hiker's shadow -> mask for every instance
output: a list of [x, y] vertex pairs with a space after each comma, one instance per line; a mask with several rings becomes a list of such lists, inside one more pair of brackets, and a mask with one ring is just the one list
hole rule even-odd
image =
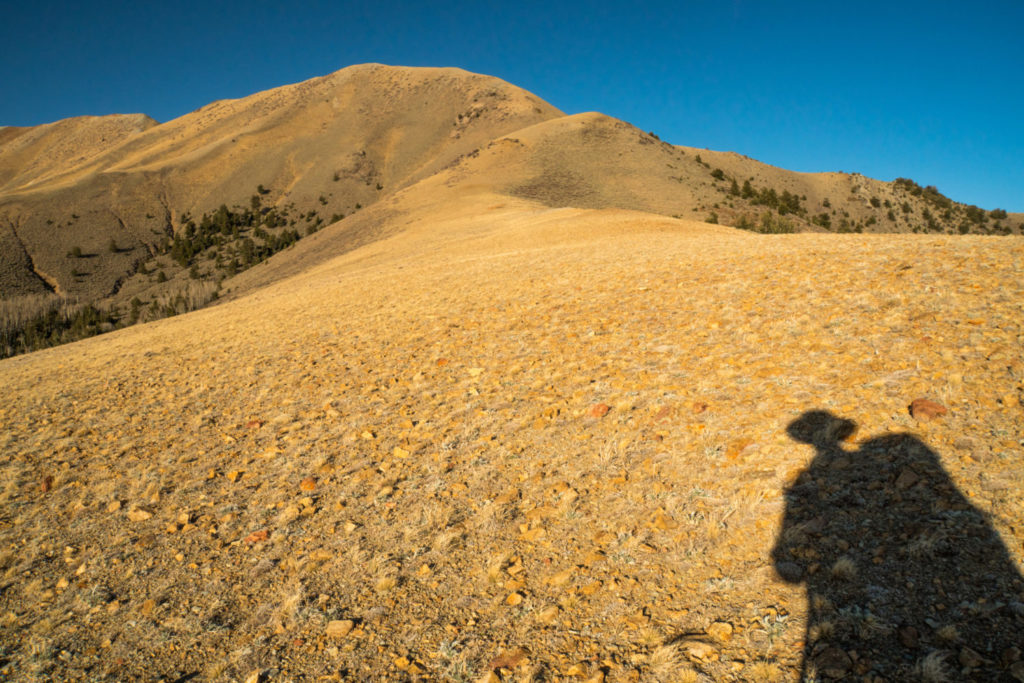
[[1024, 607], [1021, 603], [1022, 579], [1004, 544], [983, 512], [971, 505], [944, 470], [935, 452], [911, 435], [886, 435], [863, 442], [858, 450], [847, 450], [842, 442], [856, 430], [856, 424], [822, 411], [807, 412], [787, 428], [792, 439], [816, 446], [817, 455], [787, 491], [784, 522], [772, 554], [776, 570], [785, 581], [807, 585], [808, 613], [802, 679], [817, 680], [878, 675], [887, 680], [1024, 680], [1015, 676], [1024, 672], [1019, 648], [1024, 649]]

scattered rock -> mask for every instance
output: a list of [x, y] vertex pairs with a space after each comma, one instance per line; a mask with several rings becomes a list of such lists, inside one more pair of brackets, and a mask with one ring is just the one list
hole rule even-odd
[[799, 582], [803, 576], [803, 569], [796, 563], [783, 561], [776, 563], [775, 568], [777, 574], [785, 581], [791, 583]]
[[244, 542], [248, 544], [253, 544], [267, 540], [269, 533], [269, 529], [262, 529], [251, 533], [245, 537]]
[[928, 422], [939, 417], [946, 415], [948, 412], [947, 408], [940, 404], [924, 398], [917, 398], [910, 403], [909, 410], [912, 417], [920, 422]]
[[904, 490], [910, 488], [920, 481], [920, 476], [908, 467], [905, 467], [895, 481], [895, 487], [900, 490]]
[[127, 512], [128, 519], [133, 522], [143, 522], [153, 517], [152, 513], [140, 508], [133, 508]]
[[960, 651], [958, 658], [958, 660], [962, 666], [969, 668], [977, 668], [988, 662], [979, 653], [968, 647], [963, 647]]
[[717, 661], [719, 657], [718, 649], [707, 643], [695, 640], [687, 640], [682, 643], [680, 647], [685, 655], [692, 660], [703, 662]]
[[589, 415], [594, 418], [601, 418], [608, 414], [611, 408], [606, 403], [598, 403], [591, 406], [588, 412]]
[[46, 475], [41, 481], [40, 485], [40, 489], [42, 493], [48, 493], [53, 487], [54, 481], [54, 477], [51, 475]]
[[315, 478], [311, 477], [305, 477], [300, 483], [300, 489], [304, 491], [311, 491], [315, 490], [317, 482]]
[[962, 451], [971, 451], [977, 446], [974, 440], [968, 437], [958, 437], [952, 442], [955, 449]]
[[707, 635], [717, 642], [721, 643], [725, 643], [730, 641], [732, 637], [734, 629], [730, 623], [726, 622], [714, 622], [706, 630]]
[[488, 668], [492, 670], [501, 668], [510, 669], [514, 669], [527, 660], [528, 654], [523, 648], [516, 648], [516, 649], [505, 652], [490, 661]]
[[831, 678], [840, 678], [846, 675], [852, 667], [853, 662], [847, 653], [839, 648], [833, 647], [829, 647], [814, 657], [814, 664], [818, 671]]
[[324, 633], [328, 638], [341, 639], [346, 637], [353, 629], [355, 625], [354, 621], [345, 619], [347, 620], [333, 620], [329, 622]]
[[900, 643], [905, 647], [909, 649], [917, 649], [919, 642], [919, 635], [917, 629], [912, 626], [904, 626], [899, 629], [898, 634]]

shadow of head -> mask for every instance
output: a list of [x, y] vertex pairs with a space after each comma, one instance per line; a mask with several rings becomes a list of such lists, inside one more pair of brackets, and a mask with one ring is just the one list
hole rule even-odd
[[821, 447], [829, 446], [837, 448], [839, 443], [848, 439], [857, 431], [857, 424], [851, 420], [837, 417], [827, 411], [817, 410], [807, 412], [787, 426], [787, 433], [796, 441]]

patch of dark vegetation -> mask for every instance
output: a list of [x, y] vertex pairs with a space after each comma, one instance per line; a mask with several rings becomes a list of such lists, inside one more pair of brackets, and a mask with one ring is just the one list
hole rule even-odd
[[[182, 216], [179, 229], [164, 237], [151, 251], [152, 256], [135, 263], [133, 277], [144, 277], [161, 291], [143, 301], [136, 296], [128, 304], [103, 306], [53, 294], [24, 296], [0, 301], [0, 358], [7, 357], [71, 342], [138, 323], [176, 315], [201, 308], [218, 299], [222, 281], [262, 262], [322, 228], [327, 223], [314, 208], [300, 213], [292, 203], [279, 207], [262, 206], [264, 199], [272, 190], [260, 184], [250, 199], [248, 208], [223, 204], [215, 211], [203, 214], [197, 219], [187, 214]], [[76, 244], [66, 253], [67, 258], [77, 261], [97, 258], [100, 254], [88, 253]], [[105, 249], [112, 254], [131, 252], [111, 237]], [[71, 276], [78, 282], [91, 274], [77, 265], [71, 269]], [[330, 222], [341, 220], [345, 213], [333, 213]], [[182, 282], [178, 289], [168, 291], [176, 282]], [[178, 273], [187, 273], [188, 279], [183, 281]]]

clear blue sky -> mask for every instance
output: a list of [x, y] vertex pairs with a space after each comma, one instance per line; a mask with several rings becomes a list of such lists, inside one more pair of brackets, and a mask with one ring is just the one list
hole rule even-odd
[[202, 2], [9, 2], [0, 22], [0, 125], [34, 125], [76, 115], [143, 112], [163, 122], [217, 99], [237, 97], [367, 62], [417, 66], [454, 66], [499, 77], [535, 93], [568, 113], [596, 110], [626, 120], [673, 143], [735, 151], [794, 171], [856, 171], [885, 180], [904, 175], [957, 199], [984, 207], [1024, 212], [1024, 1], [958, 2], [779, 2], [743, 0], [663, 3], [539, 2], [500, 3], [470, 2], [280, 2], [209, 0]]

